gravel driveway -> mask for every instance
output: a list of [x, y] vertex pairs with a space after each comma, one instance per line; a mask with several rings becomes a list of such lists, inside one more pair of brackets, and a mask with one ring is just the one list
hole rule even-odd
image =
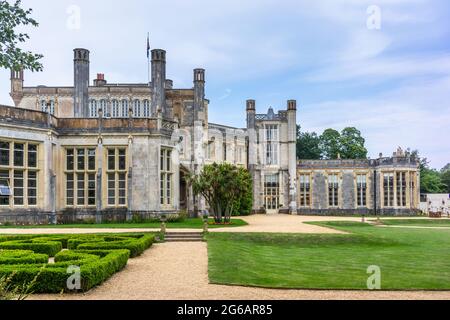
[[[223, 299], [227, 300], [286, 299], [341, 299], [345, 300], [360, 299], [450, 299], [450, 292], [426, 291], [396, 291], [390, 292], [376, 291], [287, 290], [215, 285], [209, 284], [207, 272], [208, 264], [206, 243], [175, 243], [156, 244], [141, 256], [130, 260], [124, 270], [116, 274], [102, 285], [84, 294], [48, 295], [34, 295], [32, 299], [117, 300], [121, 299], [136, 300], [188, 300]], [[339, 231], [327, 228], [305, 224], [302, 222], [315, 221], [361, 221], [361, 218], [335, 217], [314, 217], [279, 215], [257, 215], [242, 218], [250, 224], [248, 226], [233, 228], [211, 229], [210, 232], [269, 232], [292, 233], [339, 233]], [[43, 229], [0, 229], [0, 233], [47, 233], [104, 233], [156, 231], [156, 229]], [[170, 231], [190, 232], [199, 230], [178, 229]]]
[[140, 257], [129, 260], [128, 264], [124, 270], [116, 274], [109, 280], [101, 286], [81, 295], [35, 295], [32, 299], [45, 299], [52, 300], [57, 299], [90, 300], [160, 300], [204, 300], [208, 299], [235, 300], [250, 300], [265, 299], [269, 300], [288, 299], [336, 299], [340, 300], [365, 299], [450, 299], [450, 292], [397, 292], [390, 292], [307, 290], [280, 290], [232, 286], [214, 285], [208, 283], [207, 268], [207, 248], [206, 243], [164, 243], [155, 245]]

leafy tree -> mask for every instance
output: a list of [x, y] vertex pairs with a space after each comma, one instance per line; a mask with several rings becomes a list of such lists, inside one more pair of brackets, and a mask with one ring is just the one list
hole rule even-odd
[[442, 182], [446, 185], [446, 192], [449, 193], [450, 193], [450, 167], [449, 169], [442, 171], [441, 172], [441, 178]]
[[429, 161], [425, 158], [420, 157], [419, 150], [413, 150], [410, 155], [414, 158], [419, 159], [420, 169], [420, 189], [421, 193], [441, 193], [446, 192], [448, 186], [444, 183], [440, 173], [436, 170], [430, 168]]
[[337, 159], [341, 151], [340, 133], [337, 131], [333, 129], [326, 129], [320, 137], [320, 147], [322, 155], [323, 158], [328, 159]]
[[365, 139], [361, 135], [360, 131], [353, 127], [349, 127], [344, 129], [341, 133], [340, 138], [340, 154], [343, 159], [363, 159], [367, 158], [368, 151], [365, 147]]
[[39, 54], [35, 54], [28, 51], [24, 51], [18, 47], [20, 43], [23, 43], [30, 38], [27, 33], [17, 32], [17, 28], [29, 25], [36, 27], [38, 26], [38, 22], [30, 17], [32, 9], [21, 9], [21, 0], [16, 0], [14, 4], [11, 4], [4, 0], [0, 0], [0, 67], [17, 71], [24, 69], [28, 69], [32, 71], [42, 71], [43, 67], [39, 61], [43, 56]]
[[[188, 178], [189, 182], [192, 187], [195, 194], [203, 196], [210, 207], [211, 212], [214, 216], [216, 223], [230, 222], [231, 215], [242, 208], [245, 210], [251, 210], [252, 196], [252, 179], [250, 174], [246, 169], [227, 164], [215, 164], [205, 166], [199, 175], [193, 175]], [[248, 208], [249, 202], [251, 207]]]
[[441, 173], [445, 173], [445, 172], [450, 170], [450, 163], [446, 164], [441, 170]]
[[318, 135], [314, 132], [311, 133], [307, 132], [301, 132], [301, 127], [297, 125], [297, 137], [296, 150], [297, 158], [305, 160], [312, 160], [321, 159], [320, 139]]
[[447, 186], [446, 186], [441, 178], [440, 173], [437, 171], [432, 169], [426, 168], [421, 173], [421, 192], [424, 193], [442, 193], [446, 192]]

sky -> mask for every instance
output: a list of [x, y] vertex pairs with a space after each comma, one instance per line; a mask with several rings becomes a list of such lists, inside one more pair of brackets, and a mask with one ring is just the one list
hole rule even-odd
[[[146, 82], [148, 78], [146, 50], [147, 32], [152, 49], [159, 48], [167, 50], [167, 78], [172, 79], [176, 88], [192, 88], [193, 68], [206, 68], [206, 96], [210, 100], [209, 117], [211, 122], [245, 128], [245, 100], [256, 99], [257, 113], [265, 113], [269, 107], [279, 110], [286, 109], [288, 99], [298, 100], [298, 122], [304, 131], [314, 131], [320, 134], [327, 128], [342, 129], [349, 126], [357, 127], [365, 138], [370, 157], [375, 158], [381, 153], [388, 157], [398, 147], [416, 149], [429, 160], [432, 167], [439, 169], [450, 161], [450, 2], [446, 0], [243, 0], [150, 0], [91, 0], [23, 0], [24, 7], [33, 7], [33, 17], [40, 22], [39, 28], [25, 29], [31, 38], [23, 47], [43, 55], [44, 72], [38, 73], [25, 72], [25, 85], [73, 85], [73, 48], [80, 47], [91, 50], [91, 80], [98, 73], [104, 73], [108, 82]], [[9, 71], [0, 70], [0, 104], [11, 105]]]

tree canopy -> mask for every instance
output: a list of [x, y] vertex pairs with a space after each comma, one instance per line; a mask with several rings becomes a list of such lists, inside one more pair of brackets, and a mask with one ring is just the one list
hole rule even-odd
[[430, 168], [428, 159], [420, 157], [419, 150], [413, 150], [411, 153], [412, 156], [419, 159], [420, 165], [420, 189], [421, 193], [443, 193], [450, 192], [450, 181], [448, 180], [450, 175], [445, 173], [449, 171], [445, 170], [445, 166], [441, 172], [434, 169]]
[[230, 222], [232, 215], [242, 215], [249, 214], [251, 210], [253, 201], [252, 196], [252, 178], [248, 170], [241, 167], [237, 167], [227, 163], [221, 164], [215, 164], [205, 166], [200, 174], [190, 176], [188, 180], [190, 185], [192, 185], [193, 191], [196, 195], [202, 195], [210, 207], [210, 211], [214, 216], [216, 223]]
[[310, 160], [319, 159], [321, 158], [320, 139], [318, 135], [314, 132], [311, 133], [307, 132], [301, 132], [300, 126], [297, 126], [297, 146], [296, 144], [297, 152], [297, 156], [299, 159]]
[[27, 69], [33, 71], [43, 71], [43, 66], [39, 61], [43, 56], [40, 54], [36, 54], [29, 51], [25, 51], [18, 46], [29, 40], [29, 35], [26, 33], [18, 32], [17, 28], [30, 25], [34, 27], [38, 27], [38, 22], [31, 17], [32, 9], [25, 9], [21, 8], [21, 0], [16, 0], [13, 5], [4, 0], [0, 0], [0, 67], [17, 71], [24, 69]]
[[360, 131], [353, 127], [344, 128], [341, 133], [331, 128], [326, 130], [319, 136], [314, 132], [301, 132], [300, 126], [298, 127], [297, 138], [297, 158], [306, 160], [323, 159], [337, 159], [339, 157], [343, 159], [366, 159], [368, 151], [365, 146], [365, 140], [362, 136]]

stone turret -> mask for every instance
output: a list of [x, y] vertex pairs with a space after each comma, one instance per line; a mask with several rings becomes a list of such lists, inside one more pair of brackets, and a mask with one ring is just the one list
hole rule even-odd
[[23, 97], [23, 90], [24, 74], [23, 70], [18, 71], [12, 70], [11, 71], [11, 79], [10, 77], [11, 83], [11, 90], [10, 95], [13, 100], [16, 107], [18, 106], [20, 102]]
[[152, 63], [151, 67], [153, 96], [152, 99], [151, 110], [152, 116], [156, 116], [159, 111], [164, 115], [168, 114], [167, 113], [166, 106], [166, 97], [165, 93], [166, 81], [166, 51], [159, 49], [155, 49], [151, 51]]
[[86, 49], [76, 48], [78, 49], [74, 49], [74, 118], [89, 118], [89, 96], [88, 92], [89, 84], [89, 79], [90, 65], [89, 56], [90, 52]]
[[297, 214], [297, 183], [296, 174], [297, 170], [296, 147], [297, 123], [297, 104], [296, 100], [289, 100], [287, 103], [288, 132], [288, 156], [289, 178], [289, 210], [291, 214]]

